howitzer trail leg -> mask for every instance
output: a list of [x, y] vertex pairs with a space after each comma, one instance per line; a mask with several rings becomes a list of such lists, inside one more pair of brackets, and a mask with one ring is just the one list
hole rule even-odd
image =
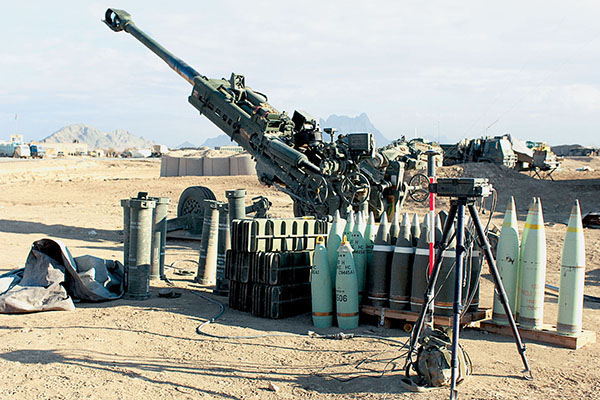
[[522, 360], [525, 369], [523, 373], [529, 373], [529, 377], [525, 379], [533, 379], [532, 372], [525, 354], [526, 348], [522, 341], [509, 305], [507, 296], [501, 280], [500, 275], [495, 262], [493, 256], [489, 243], [485, 235], [484, 229], [479, 218], [476, 208], [473, 204], [469, 204], [468, 208], [476, 229], [479, 240], [490, 270], [498, 296], [503, 307], [514, 337], [515, 343]]

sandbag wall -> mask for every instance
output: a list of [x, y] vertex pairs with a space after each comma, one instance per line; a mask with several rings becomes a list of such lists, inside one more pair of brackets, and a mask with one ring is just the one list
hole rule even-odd
[[255, 175], [255, 162], [249, 154], [242, 154], [229, 157], [174, 157], [166, 155], [162, 157], [160, 177], [183, 176], [222, 176], [251, 175]]
[[283, 318], [309, 312], [311, 307], [310, 274], [316, 237], [320, 235], [327, 235], [327, 222], [318, 220], [299, 218], [266, 218], [262, 219], [242, 219], [232, 221], [231, 232], [231, 249], [226, 252], [225, 278], [229, 280], [229, 306], [234, 309], [251, 313], [256, 316], [270, 318]]

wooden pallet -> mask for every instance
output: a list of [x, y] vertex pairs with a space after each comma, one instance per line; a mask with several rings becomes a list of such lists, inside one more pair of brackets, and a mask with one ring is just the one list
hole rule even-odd
[[[556, 345], [562, 347], [576, 350], [587, 344], [596, 342], [596, 332], [583, 330], [578, 336], [568, 336], [558, 333], [555, 326], [545, 324], [542, 330], [527, 329], [519, 327], [519, 332], [522, 339], [528, 339], [537, 342]], [[499, 325], [491, 321], [485, 321], [480, 324], [480, 328], [489, 332], [512, 337], [512, 331], [509, 326]]]
[[[404, 329], [409, 332], [412, 327], [412, 323], [416, 321], [419, 314], [414, 312], [403, 310], [395, 310], [387, 308], [364, 305], [360, 307], [362, 315], [378, 317], [378, 325], [383, 326], [387, 328], [391, 327], [392, 323], [396, 321], [404, 322]], [[462, 318], [460, 323], [464, 326], [474, 322], [490, 319], [492, 314], [492, 309], [482, 308], [475, 312], [466, 313]], [[442, 316], [435, 316], [434, 323], [437, 326], [447, 327], [452, 326], [452, 317]]]

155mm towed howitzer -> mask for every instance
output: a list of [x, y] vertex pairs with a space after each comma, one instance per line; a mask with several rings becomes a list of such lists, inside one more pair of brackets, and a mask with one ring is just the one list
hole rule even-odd
[[255, 158], [258, 178], [264, 184], [274, 186], [288, 194], [294, 200], [294, 211], [296, 215], [330, 216], [338, 209], [344, 214], [351, 208], [369, 208], [378, 218], [386, 204], [403, 203], [409, 188], [403, 181], [406, 158], [410, 156], [395, 148], [388, 147], [377, 151], [372, 133], [353, 133], [336, 136], [333, 128], [324, 130], [330, 137], [329, 141], [323, 140], [323, 134], [316, 119], [301, 111], [294, 111], [292, 118], [285, 112], [280, 112], [268, 103], [267, 96], [246, 86], [244, 76], [232, 73], [230, 79], [209, 79], [164, 48], [135, 25], [129, 13], [122, 10], [108, 9], [105, 14], [105, 23], [115, 32], [124, 31], [132, 35], [163, 60], [176, 72], [194, 87], [188, 100], [194, 107]]

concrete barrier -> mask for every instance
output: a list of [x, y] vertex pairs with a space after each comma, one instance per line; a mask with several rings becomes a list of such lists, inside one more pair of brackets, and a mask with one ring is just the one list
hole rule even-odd
[[183, 157], [163, 156], [161, 160], [161, 168], [160, 177], [181, 176], [222, 176], [251, 175], [255, 175], [255, 162], [249, 154], [243, 154], [230, 157]]

